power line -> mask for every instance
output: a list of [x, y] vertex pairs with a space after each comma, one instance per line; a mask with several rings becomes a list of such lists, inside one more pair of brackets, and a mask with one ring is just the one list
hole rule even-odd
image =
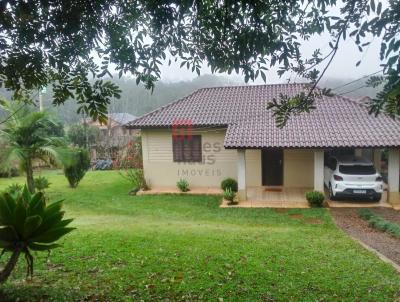
[[379, 73], [383, 71], [383, 69], [380, 70], [372, 73], [359, 78], [352, 81], [336, 87], [331, 89], [332, 90], [334, 90], [345, 87], [349, 85], [359, 81], [363, 79]]
[[344, 92], [343, 92], [337, 95], [341, 96], [345, 94], [347, 94], [358, 90], [369, 86], [365, 85], [362, 85], [364, 86], [361, 86], [357, 88]]

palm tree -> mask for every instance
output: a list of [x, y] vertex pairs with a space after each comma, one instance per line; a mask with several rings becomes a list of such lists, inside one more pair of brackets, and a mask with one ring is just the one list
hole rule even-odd
[[71, 152], [67, 147], [66, 143], [63, 137], [57, 136], [54, 130], [58, 128], [58, 124], [47, 111], [39, 112], [30, 111], [27, 106], [16, 108], [15, 104], [8, 102], [2, 102], [2, 108], [9, 113], [9, 117], [0, 128], [0, 145], [4, 146], [0, 149], [0, 155], [1, 169], [6, 170], [14, 165], [19, 164], [20, 168], [26, 173], [26, 179], [29, 191], [33, 194], [34, 190], [33, 165], [34, 160], [40, 159], [53, 166], [64, 164], [72, 158]]

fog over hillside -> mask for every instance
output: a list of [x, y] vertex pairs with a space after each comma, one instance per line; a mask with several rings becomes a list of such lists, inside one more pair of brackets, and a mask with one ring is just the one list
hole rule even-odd
[[[110, 112], [127, 112], [139, 116], [187, 95], [200, 88], [233, 85], [245, 85], [245, 83], [239, 80], [233, 80], [227, 77], [212, 75], [203, 75], [192, 80], [176, 82], [157, 82], [153, 92], [147, 90], [141, 85], [136, 85], [135, 79], [131, 78], [111, 79], [117, 83], [122, 91], [120, 99], [113, 100], [109, 107]], [[358, 97], [367, 96], [374, 97], [378, 89], [363, 87], [365, 84], [365, 78], [351, 84], [345, 85], [355, 80], [353, 79], [341, 79], [327, 78], [322, 80], [319, 86], [322, 87], [332, 88], [334, 93], [341, 94], [352, 97]], [[56, 107], [51, 104], [51, 96], [52, 94], [51, 87], [47, 87], [47, 93], [43, 93], [44, 106], [51, 111], [58, 115], [63, 123], [68, 124], [77, 122], [82, 116], [76, 113], [78, 106], [73, 100], [68, 101], [62, 106]], [[1, 89], [0, 94], [9, 100], [11, 95], [7, 90]], [[33, 96], [36, 101], [39, 98], [36, 92]]]

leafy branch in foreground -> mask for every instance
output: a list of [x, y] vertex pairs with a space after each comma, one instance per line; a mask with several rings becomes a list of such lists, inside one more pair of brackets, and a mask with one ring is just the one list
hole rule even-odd
[[142, 83], [147, 89], [153, 89], [155, 83], [161, 76], [161, 65], [179, 60], [181, 65], [200, 75], [201, 65], [208, 64], [212, 72], [242, 73], [246, 82], [261, 77], [265, 82], [268, 69], [278, 65], [287, 68], [290, 62], [301, 57], [301, 42], [321, 33], [327, 28], [328, 9], [337, 5], [331, 0], [309, 1], [288, 0], [254, 1], [242, 0], [238, 1], [136, 0], [128, 1], [124, 0], [108, 1], [61, 0], [56, 2], [48, 1], [0, 1], [0, 84], [17, 94], [24, 89], [32, 91], [47, 85], [52, 85], [54, 105], [59, 105], [70, 99], [75, 99], [79, 105], [79, 110], [104, 122], [107, 112], [106, 108], [112, 98], [119, 98], [119, 88], [104, 79], [111, 77], [110, 66], [121, 76], [128, 73], [136, 78], [137, 84]]
[[0, 246], [3, 250], [2, 255], [6, 252], [11, 252], [11, 256], [2, 271], [0, 271], [0, 284], [5, 282], [11, 274], [16, 265], [20, 255], [24, 254], [27, 264], [27, 277], [33, 276], [33, 257], [30, 251], [49, 251], [60, 246], [54, 242], [75, 229], [66, 226], [72, 222], [72, 219], [63, 219], [65, 212], [61, 210], [62, 206], [62, 201], [55, 202], [50, 205], [46, 205], [46, 200], [43, 193], [39, 192], [32, 195], [25, 185], [21, 193], [17, 191], [11, 194], [7, 192], [0, 194]]
[[375, 87], [383, 85], [383, 88], [369, 104], [370, 112], [372, 114], [378, 115], [379, 113], [384, 112], [388, 114], [394, 118], [400, 116], [400, 77], [398, 73], [394, 70], [390, 70], [387, 76], [374, 76], [367, 80], [366, 85], [370, 87]]
[[332, 96], [330, 89], [316, 89], [311, 87], [305, 91], [300, 93], [293, 97], [281, 94], [279, 99], [274, 99], [267, 104], [267, 109], [272, 111], [274, 116], [276, 120], [276, 125], [281, 128], [285, 126], [289, 120], [292, 115], [296, 115], [304, 112], [308, 113], [315, 108], [315, 103], [316, 99], [320, 98], [324, 95], [328, 96]]
[[[343, 2], [339, 16], [327, 16], [327, 12], [321, 12], [322, 28], [331, 34], [332, 40], [328, 43], [331, 49], [325, 56], [320, 49], [315, 50], [310, 59], [298, 57], [287, 65], [281, 67], [278, 73], [281, 77], [286, 71], [292, 71], [299, 77], [310, 80], [312, 86], [308, 91], [308, 97], [302, 93], [295, 96], [290, 100], [282, 96], [280, 102], [275, 101], [268, 107], [272, 108], [277, 119], [278, 126], [283, 127], [290, 116], [315, 109], [314, 102], [317, 95], [313, 93], [319, 82], [332, 62], [338, 50], [340, 41], [350, 37], [361, 54], [366, 51], [374, 38], [381, 38], [381, 46], [379, 56], [382, 62], [383, 72], [382, 82], [386, 83], [382, 92], [378, 94], [370, 105], [370, 113], [380, 114], [381, 110], [395, 117], [400, 115], [400, 91], [399, 87], [400, 69], [400, 42], [398, 33], [400, 29], [400, 10], [399, 1], [390, 1], [384, 5], [379, 1], [373, 0], [369, 1], [353, 0]], [[326, 61], [328, 61], [321, 72], [316, 68]], [[360, 65], [361, 60], [355, 64], [355, 68]], [[376, 81], [376, 76], [371, 82]]]

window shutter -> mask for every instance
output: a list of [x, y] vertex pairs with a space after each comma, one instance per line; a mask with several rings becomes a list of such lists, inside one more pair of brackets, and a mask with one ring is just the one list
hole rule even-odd
[[202, 150], [201, 135], [193, 135], [188, 137], [176, 136], [172, 136], [173, 144], [173, 162], [202, 162]]

